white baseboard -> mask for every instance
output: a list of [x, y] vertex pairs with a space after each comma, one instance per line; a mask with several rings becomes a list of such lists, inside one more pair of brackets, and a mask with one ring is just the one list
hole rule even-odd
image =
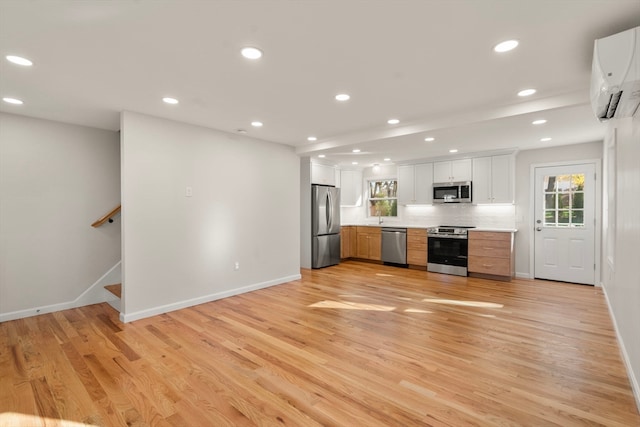
[[61, 303], [38, 307], [36, 307], [5, 313], [0, 313], [0, 322], [2, 322], [39, 315], [99, 303], [105, 302], [108, 297], [105, 293], [104, 286], [108, 284], [116, 283], [110, 281], [119, 274], [121, 266], [121, 261], [119, 261], [93, 284], [74, 300]]
[[633, 370], [630, 359], [625, 347], [624, 342], [618, 328], [615, 316], [607, 293], [606, 286], [602, 286], [610, 316], [613, 322], [615, 332], [622, 356], [632, 388], [638, 410], [640, 412], [640, 380]]
[[532, 279], [532, 276], [528, 273], [524, 273], [516, 272], [515, 275], [516, 278], [527, 279]]
[[301, 279], [301, 275], [297, 274], [280, 278], [225, 291], [207, 295], [200, 297], [177, 302], [131, 313], [120, 313], [120, 320], [125, 323], [142, 319], [193, 306], [244, 293], [265, 288], [284, 283]]

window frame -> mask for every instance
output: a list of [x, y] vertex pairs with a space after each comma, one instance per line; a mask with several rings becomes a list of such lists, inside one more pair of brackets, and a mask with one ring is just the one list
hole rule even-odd
[[[398, 188], [398, 177], [390, 177], [388, 178], [374, 178], [366, 180], [367, 186], [366, 193], [367, 191], [367, 217], [370, 218], [379, 216], [387, 218], [398, 218], [398, 198], [397, 194]], [[378, 182], [382, 183], [387, 182], [393, 182], [395, 197], [372, 197], [372, 183], [376, 183]], [[378, 215], [380, 214], [373, 215], [371, 211], [373, 207], [371, 203], [379, 201], [389, 201], [391, 204], [388, 215]], [[391, 214], [395, 211], [395, 215]]]

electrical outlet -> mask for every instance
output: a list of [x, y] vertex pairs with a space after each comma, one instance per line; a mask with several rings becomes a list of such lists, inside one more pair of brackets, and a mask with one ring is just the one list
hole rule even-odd
[[193, 193], [193, 191], [192, 187], [188, 186], [186, 187], [185, 196], [188, 197], [192, 197]]
[[240, 264], [237, 260], [235, 263], [234, 270], [236, 270], [236, 271], [240, 269]]

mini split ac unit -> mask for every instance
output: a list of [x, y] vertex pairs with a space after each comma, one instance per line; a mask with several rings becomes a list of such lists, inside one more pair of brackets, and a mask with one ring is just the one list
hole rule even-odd
[[600, 121], [604, 121], [614, 118], [632, 117], [636, 112], [640, 104], [640, 26], [626, 31], [600, 39], [595, 41], [592, 69], [591, 86], [591, 103], [595, 114]]

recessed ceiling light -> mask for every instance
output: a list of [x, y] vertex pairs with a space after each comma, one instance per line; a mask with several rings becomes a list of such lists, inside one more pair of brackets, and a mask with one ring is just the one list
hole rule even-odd
[[355, 153], [359, 153], [362, 151], [359, 149], [353, 149], [352, 152]]
[[253, 127], [262, 127], [263, 125], [263, 123], [259, 121], [255, 121], [251, 122], [251, 124]]
[[392, 125], [397, 124], [400, 122], [399, 119], [389, 119], [387, 122], [387, 123]]
[[457, 153], [458, 151], [458, 149], [450, 149], [449, 152], [452, 153]]
[[514, 49], [518, 46], [519, 42], [516, 40], [508, 40], [497, 44], [494, 48], [494, 51], [500, 53], [507, 52]]
[[168, 104], [172, 104], [174, 105], [179, 103], [179, 101], [177, 99], [169, 97], [165, 97], [161, 100], [166, 103]]
[[537, 92], [536, 91], [535, 89], [524, 89], [526, 90], [521, 90], [517, 95], [521, 97], [524, 97], [532, 95]]
[[6, 58], [8, 61], [18, 65], [27, 66], [32, 66], [33, 62], [25, 58], [17, 56], [11, 55], [7, 55]]
[[311, 142], [318, 140], [317, 139], [317, 137], [313, 136], [310, 136], [306, 139]]
[[21, 105], [23, 104], [23, 101], [19, 99], [8, 97], [3, 97], [3, 101], [10, 104]]
[[535, 120], [531, 123], [534, 125], [540, 125], [545, 123], [548, 121], [545, 119], [537, 119], [539, 120]]
[[356, 165], [359, 163], [357, 162], [352, 162], [352, 165]]
[[540, 141], [543, 142], [547, 142], [552, 140], [552, 138], [550, 137], [543, 137], [545, 138], [541, 138]]
[[387, 161], [391, 161], [391, 159], [389, 158], [385, 158], [382, 160]]
[[435, 140], [435, 138], [433, 137], [426, 137], [424, 140], [427, 142], [431, 142]]
[[342, 93], [344, 94], [339, 94], [335, 96], [335, 99], [339, 101], [346, 101], [350, 99], [350, 95], [346, 94]]
[[244, 47], [241, 51], [242, 56], [248, 59], [252, 59], [253, 60], [261, 58], [263, 54], [261, 50], [255, 47]]
[[324, 158], [327, 156], [323, 154], [321, 154], [317, 156], [320, 158]]

